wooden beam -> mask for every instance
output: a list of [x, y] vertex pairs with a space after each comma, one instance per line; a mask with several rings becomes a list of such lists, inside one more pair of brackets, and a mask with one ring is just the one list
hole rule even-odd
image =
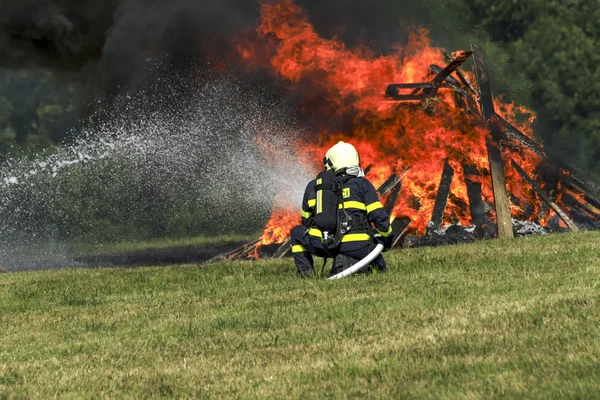
[[481, 186], [481, 175], [478, 169], [474, 165], [465, 163], [463, 166], [469, 201], [472, 222], [475, 227], [475, 234], [478, 239], [483, 239], [485, 235], [484, 225], [486, 224], [486, 219]]
[[452, 181], [455, 172], [449, 163], [449, 159], [446, 159], [441, 177], [431, 218], [433, 225], [433, 229], [440, 229], [442, 226], [444, 213], [446, 209]]
[[[439, 71], [431, 82], [434, 88], [440, 87], [447, 78], [455, 71], [473, 54], [473, 50], [468, 51], [460, 51], [456, 57], [444, 68], [440, 72]], [[432, 89], [428, 88], [423, 88], [423, 91], [428, 95], [432, 94]], [[421, 88], [415, 89], [412, 94], [416, 94], [422, 89]]]
[[377, 191], [377, 192], [380, 197], [385, 195], [397, 185], [401, 180], [401, 176], [398, 176], [395, 172], [375, 190]]
[[273, 255], [272, 258], [283, 258], [288, 252], [291, 248], [292, 247], [291, 238], [288, 238], [277, 250]]
[[402, 217], [395, 219], [392, 223], [392, 227], [394, 234], [394, 241], [391, 247], [396, 248], [400, 241], [407, 231], [412, 221], [409, 217]]
[[[444, 68], [440, 70], [430, 82], [414, 83], [390, 84], [386, 89], [385, 95], [389, 98], [396, 101], [413, 100], [423, 100], [436, 95], [437, 91], [457, 68], [461, 66], [471, 55], [474, 51], [470, 50], [468, 51], [462, 51]], [[400, 94], [399, 89], [411, 89], [411, 88], [415, 89], [409, 94]]]
[[[473, 86], [468, 80], [460, 67], [457, 67], [455, 72], [464, 86], [470, 90], [476, 97], [479, 97], [479, 94]], [[446, 52], [445, 51], [444, 55], [447, 61], [453, 61], [454, 59], [450, 53]]]
[[402, 182], [399, 180], [395, 186], [391, 189], [390, 193], [385, 202], [384, 207], [385, 211], [391, 216], [391, 215], [399, 197], [402, 187]]
[[562, 201], [570, 207], [575, 208], [579, 210], [583, 213], [587, 215], [593, 221], [594, 225], [600, 222], [600, 214], [591, 208], [588, 204], [581, 202], [569, 192], [564, 192], [562, 195]]
[[249, 251], [250, 249], [254, 249], [259, 243], [261, 240], [261, 238], [258, 238], [243, 245], [235, 249], [225, 253], [216, 256], [206, 261], [206, 263], [211, 263], [224, 260], [233, 258], [238, 257]]
[[513, 238], [512, 221], [503, 162], [499, 145], [503, 132], [494, 119], [495, 113], [488, 70], [485, 61], [485, 56], [481, 47], [474, 45], [473, 50], [476, 75], [480, 93], [480, 100], [481, 110], [484, 122], [488, 125], [491, 131], [491, 138], [487, 140], [488, 157], [489, 161], [496, 214], [497, 220], [498, 238]]
[[513, 167], [523, 178], [536, 192], [556, 213], [565, 223], [571, 231], [575, 232], [580, 231], [574, 223], [558, 205], [549, 198], [549, 197], [533, 179], [513, 160], [510, 161]]

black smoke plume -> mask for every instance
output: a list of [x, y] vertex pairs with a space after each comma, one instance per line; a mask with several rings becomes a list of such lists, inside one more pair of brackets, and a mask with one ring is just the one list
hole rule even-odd
[[[232, 38], [241, 36], [252, 29], [259, 17], [260, 2], [253, 0], [0, 0], [0, 69], [18, 69], [38, 67], [79, 74], [97, 94], [112, 94], [127, 88], [136, 83], [148, 83], [157, 65], [165, 69], [180, 69], [225, 56], [228, 62], [234, 51]], [[411, 24], [443, 28], [434, 16], [446, 2], [373, 0], [368, 2], [305, 0], [296, 2], [306, 10], [319, 33], [326, 37], [338, 37], [350, 45], [361, 42], [383, 52], [399, 41]]]
[[230, 38], [258, 17], [257, 3], [246, 0], [165, 0], [161, 1], [145, 0], [29, 0], [11, 1], [1, 0], [0, 5], [0, 55], [0, 68], [19, 69], [34, 67], [48, 68], [61, 72], [75, 72], [87, 79], [92, 88], [110, 93], [136, 82], [143, 82], [148, 79], [149, 64], [166, 68], [189, 64], [190, 60], [202, 60], [214, 53], [225, 53], [230, 45]]

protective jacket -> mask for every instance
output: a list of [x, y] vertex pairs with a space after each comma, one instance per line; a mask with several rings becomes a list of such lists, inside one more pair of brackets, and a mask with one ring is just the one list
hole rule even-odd
[[[354, 221], [365, 220], [364, 228], [362, 229], [355, 226], [348, 232], [342, 236], [341, 243], [355, 243], [358, 245], [370, 244], [372, 240], [368, 227], [372, 223], [377, 231], [382, 237], [387, 237], [392, 233], [392, 229], [389, 216], [379, 199], [377, 192], [371, 183], [367, 179], [360, 177], [351, 177], [343, 183], [341, 204], [339, 204], [339, 209], [340, 219], [342, 219], [344, 212], [352, 217]], [[314, 215], [316, 203], [315, 180], [312, 180], [307, 186], [304, 195], [302, 205], [302, 223], [308, 230], [308, 235], [319, 238], [323, 238], [323, 234], [318, 228], [314, 226], [312, 219]]]

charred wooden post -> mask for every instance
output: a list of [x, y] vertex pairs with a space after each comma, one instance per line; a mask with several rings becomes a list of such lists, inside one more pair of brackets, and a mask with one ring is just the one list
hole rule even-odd
[[475, 166], [470, 164], [463, 164], [465, 179], [469, 201], [472, 223], [475, 227], [475, 236], [479, 239], [483, 239], [485, 236], [485, 232], [484, 227], [486, 223], [485, 207], [482, 200], [483, 196], [481, 186], [481, 174]]
[[492, 179], [492, 186], [497, 219], [498, 235], [499, 238], [513, 238], [512, 221], [503, 162], [500, 149], [500, 143], [503, 133], [495, 119], [495, 113], [491, 89], [491, 85], [483, 51], [481, 47], [473, 45], [475, 69], [480, 93], [480, 101], [482, 114], [484, 122], [490, 127], [491, 133], [491, 139], [487, 140], [488, 157]]
[[452, 181], [455, 171], [451, 166], [448, 159], [446, 158], [439, 186], [431, 219], [433, 225], [433, 229], [440, 229], [442, 226], [444, 213], [446, 209]]
[[391, 215], [399, 197], [402, 188], [402, 184], [400, 180], [398, 182], [391, 191], [388, 197], [385, 202], [384, 207], [384, 208], [389, 215]]
[[559, 206], [551, 200], [548, 196], [530, 176], [513, 160], [511, 160], [512, 166], [535, 191], [556, 213], [565, 223], [571, 231], [576, 232], [580, 230], [577, 227], [573, 222]]
[[394, 236], [394, 241], [391, 247], [397, 247], [401, 240], [404, 236], [408, 229], [412, 221], [409, 217], [403, 217], [395, 219], [392, 223], [392, 227]]
[[[385, 201], [384, 208], [389, 215], [391, 216], [395, 206], [397, 203], [402, 187], [402, 176], [398, 176], [392, 175], [397, 177], [394, 180], [395, 184], [388, 189], [389, 195]], [[403, 235], [406, 231], [411, 222], [410, 218], [404, 217], [406, 218], [395, 219], [392, 223], [392, 230], [395, 236], [394, 242], [391, 247], [395, 247]], [[377, 190], [381, 189], [381, 187]]]

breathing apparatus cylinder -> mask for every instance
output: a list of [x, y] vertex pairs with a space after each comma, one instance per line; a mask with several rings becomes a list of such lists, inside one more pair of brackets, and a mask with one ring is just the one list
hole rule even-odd
[[341, 193], [341, 184], [335, 174], [331, 170], [320, 172], [317, 177], [315, 185], [316, 198], [316, 202], [314, 218], [314, 223], [323, 233], [325, 242], [329, 237], [337, 234], [338, 226], [338, 206]]

